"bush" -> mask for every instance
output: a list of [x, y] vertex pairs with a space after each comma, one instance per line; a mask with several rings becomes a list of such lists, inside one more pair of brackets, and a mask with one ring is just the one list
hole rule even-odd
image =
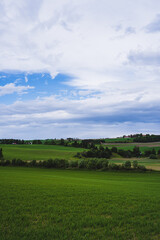
[[111, 152], [117, 153], [117, 147], [112, 147], [111, 150]]
[[109, 167], [110, 170], [119, 170], [120, 169], [120, 165], [118, 165], [114, 163], [110, 163], [108, 167]]
[[86, 164], [87, 169], [97, 169], [97, 161], [94, 159], [89, 159], [87, 162], [87, 166]]
[[0, 159], [3, 160], [3, 157], [2, 148], [0, 148]]
[[128, 170], [131, 169], [131, 162], [130, 161], [126, 161], [124, 164], [124, 168]]
[[70, 161], [69, 163], [69, 167], [74, 168], [78, 167], [78, 161]]
[[78, 168], [82, 169], [85, 168], [86, 168], [86, 161], [83, 159], [82, 159], [78, 161]]
[[0, 162], [0, 166], [8, 166], [12, 163], [8, 160], [1, 160]]
[[145, 166], [141, 165], [138, 165], [137, 169], [141, 171], [146, 171], [147, 170]]
[[32, 160], [29, 164], [29, 166], [34, 167], [38, 164], [37, 163], [36, 160]]
[[151, 159], [157, 159], [157, 156], [154, 154], [152, 154], [148, 157]]
[[103, 167], [104, 170], [108, 169], [109, 165], [109, 164], [108, 160], [104, 160], [103, 163], [102, 167]]
[[138, 166], [138, 161], [135, 160], [135, 162], [134, 160], [132, 164], [134, 169], [136, 169]]
[[96, 168], [99, 169], [107, 169], [108, 167], [108, 160], [104, 159], [96, 159]]

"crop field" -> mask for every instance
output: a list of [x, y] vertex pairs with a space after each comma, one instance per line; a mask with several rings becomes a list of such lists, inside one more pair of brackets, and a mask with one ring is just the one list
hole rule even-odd
[[160, 239], [160, 174], [155, 172], [149, 173], [138, 173], [106, 172], [84, 171], [43, 169], [33, 168], [0, 167], [0, 239], [3, 240], [34, 240], [66, 240], [70, 239], [79, 240], [116, 240], [156, 240]]
[[76, 159], [74, 157], [74, 155], [78, 152], [84, 151], [84, 149], [80, 148], [69, 147], [52, 145], [10, 145], [6, 145], [2, 144], [4, 145], [0, 145], [0, 149], [1, 147], [3, 150], [4, 159], [11, 160], [14, 158], [19, 158], [26, 161], [29, 160], [47, 160], [50, 158], [64, 158], [68, 160]]

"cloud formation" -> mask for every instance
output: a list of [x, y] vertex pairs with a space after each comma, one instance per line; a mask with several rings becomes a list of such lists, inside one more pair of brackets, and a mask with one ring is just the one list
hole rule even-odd
[[145, 28], [146, 32], [151, 33], [159, 32], [160, 30], [160, 14], [157, 14], [156, 18], [155, 19], [155, 20], [148, 24]]
[[3, 86], [0, 86], [0, 96], [8, 95], [9, 94], [18, 93], [19, 95], [27, 93], [27, 90], [32, 89], [34, 89], [34, 87], [32, 86], [27, 85], [29, 86], [16, 86], [16, 84], [14, 83], [10, 83]]
[[[97, 132], [108, 134], [108, 130], [104, 131], [101, 128], [112, 129], [112, 134], [120, 134], [117, 126], [121, 126], [125, 133], [141, 131], [144, 121], [147, 132], [151, 128], [156, 131], [159, 109], [158, 104], [160, 99], [158, 90], [160, 86], [159, 79], [160, 47], [159, 39], [160, 21], [160, 15], [158, 11], [160, 4], [159, 0], [140, 0], [131, 1], [123, 0], [117, 1], [75, 0], [44, 0], [26, 1], [2, 0], [0, 4], [0, 50], [1, 54], [0, 63], [0, 71], [6, 72], [11, 71], [20, 71], [25, 73], [24, 82], [20, 80], [7, 82], [8, 78], [4, 75], [0, 79], [0, 97], [14, 93], [21, 94], [28, 93], [28, 99], [18, 101], [14, 99], [10, 105], [4, 102], [1, 106], [1, 124], [4, 128], [9, 126], [11, 133], [18, 124], [22, 136], [28, 136], [27, 127], [34, 135], [34, 125], [39, 129], [45, 129], [47, 138], [52, 126], [58, 137], [63, 137], [60, 127], [67, 128], [66, 137], [74, 128], [75, 136], [100, 136]], [[29, 91], [37, 89], [29, 80], [28, 73], [50, 73], [53, 83], [57, 74], [64, 74], [70, 77], [65, 83], [62, 90], [59, 94], [51, 94], [43, 98], [31, 95]], [[91, 127], [92, 131], [88, 130], [89, 134], [85, 134], [86, 126]], [[44, 84], [50, 88], [48, 80], [44, 78]], [[66, 90], [69, 86], [71, 91]]]

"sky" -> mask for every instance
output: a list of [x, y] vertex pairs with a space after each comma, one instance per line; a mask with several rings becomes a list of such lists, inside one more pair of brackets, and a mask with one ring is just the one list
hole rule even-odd
[[160, 134], [160, 33], [160, 0], [154, 0], [62, 0], [0, 0], [0, 138], [39, 139], [72, 137], [77, 138], [101, 138], [114, 137], [137, 133]]

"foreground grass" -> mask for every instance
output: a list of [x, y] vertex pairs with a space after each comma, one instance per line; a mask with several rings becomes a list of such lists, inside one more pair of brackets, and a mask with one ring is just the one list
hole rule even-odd
[[77, 240], [86, 239], [96, 240], [101, 239], [125, 240], [134, 239], [139, 240], [160, 239], [160, 173], [132, 173], [83, 171], [57, 170], [26, 168], [0, 167], [0, 240], [30, 240], [35, 239], [40, 240], [67, 239], [73, 239]]

